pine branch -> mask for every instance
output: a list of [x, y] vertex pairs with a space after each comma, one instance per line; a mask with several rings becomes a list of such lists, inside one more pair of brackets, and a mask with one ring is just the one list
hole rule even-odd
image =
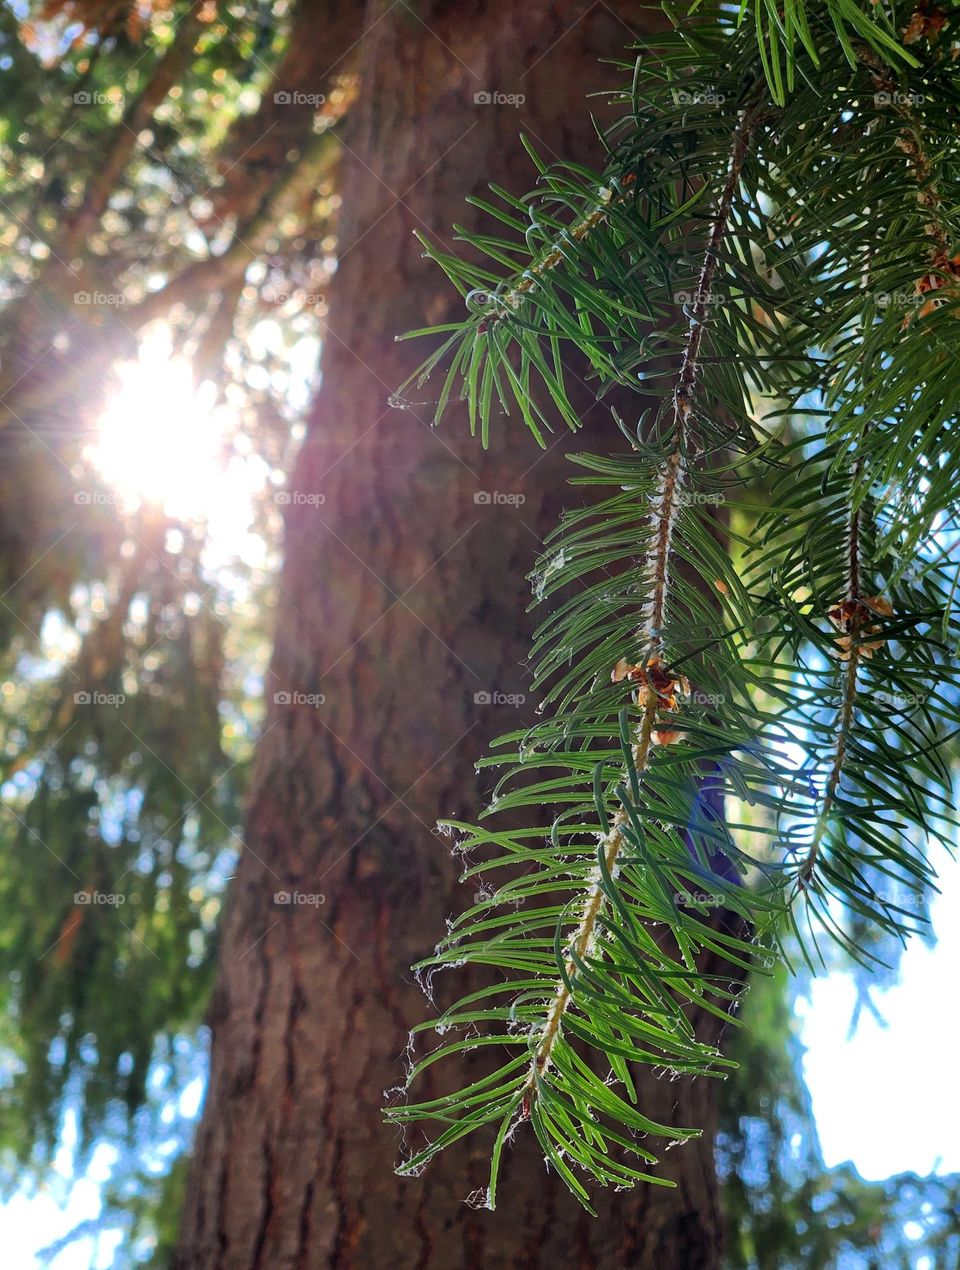
[[[652, 591], [638, 638], [645, 653], [645, 666], [633, 670], [643, 677], [642, 714], [633, 751], [633, 766], [638, 777], [647, 771], [658, 712], [665, 694], [672, 699], [677, 681], [663, 671], [664, 632], [674, 528], [678, 509], [678, 494], [685, 475], [684, 454], [688, 447], [703, 335], [710, 308], [719, 255], [754, 126], [758, 118], [757, 111], [746, 110], [734, 133], [726, 180], [717, 205], [700, 272], [696, 299], [690, 311], [687, 338], [673, 401], [672, 452], [661, 469], [658, 491], [651, 518], [652, 538]], [[605, 869], [598, 868], [585, 902], [583, 915], [572, 941], [573, 954], [568, 960], [535, 1051], [524, 1093], [524, 1114], [529, 1114], [530, 1100], [536, 1095], [540, 1076], [547, 1070], [564, 1014], [573, 999], [578, 964], [586, 963], [594, 948], [596, 927], [604, 908], [604, 872], [615, 880], [620, 854], [629, 843], [627, 809], [620, 807], [603, 842]]]
[[[842, 701], [837, 720], [835, 748], [820, 810], [816, 820], [809, 850], [799, 870], [798, 883], [801, 889], [808, 884], [814, 872], [839, 788], [856, 711], [858, 670], [862, 653], [861, 636], [863, 606], [860, 587], [860, 531], [861, 505], [853, 504], [850, 513], [847, 552], [848, 568], [847, 607], [840, 606], [840, 614], [850, 613], [849, 619], [841, 618], [849, 631], [846, 660], [844, 664]], [[858, 472], [855, 462], [853, 475], [855, 483]]]
[[623, 189], [617, 194], [603, 185], [597, 191], [597, 205], [578, 220], [538, 254], [525, 271], [524, 277], [502, 294], [496, 293], [489, 298], [483, 291], [473, 297], [475, 302], [492, 303], [492, 310], [485, 315], [477, 330], [485, 335], [495, 323], [503, 321], [517, 311], [524, 296], [528, 295], [544, 277], [565, 262], [565, 245], [583, 243], [593, 230], [607, 221], [611, 207], [625, 205], [636, 177], [629, 173], [623, 179]]
[[[618, 858], [628, 842], [624, 832], [629, 822], [628, 813], [622, 807], [615, 815], [609, 832], [603, 840], [604, 870], [598, 869], [586, 901], [583, 917], [572, 941], [573, 954], [566, 962], [563, 978], [558, 985], [556, 997], [550, 1007], [540, 1040], [536, 1047], [528, 1078], [525, 1085], [522, 1106], [524, 1116], [529, 1116], [531, 1101], [536, 1095], [539, 1081], [549, 1067], [554, 1045], [560, 1033], [563, 1016], [572, 1001], [578, 964], [586, 963], [595, 950], [596, 929], [604, 904], [603, 872], [615, 880], [618, 872]], [[646, 773], [659, 701], [654, 688], [650, 685], [643, 694], [643, 712], [633, 752], [634, 767], [638, 775]]]
[[[898, 81], [890, 67], [886, 66], [871, 48], [862, 48], [860, 52], [861, 61], [868, 67], [880, 101], [887, 103], [902, 122], [898, 144], [907, 157], [912, 178], [915, 183], [917, 203], [929, 218], [926, 229], [932, 241], [930, 257], [931, 274], [917, 280], [916, 287], [921, 294], [937, 290], [960, 277], [960, 257], [951, 256], [951, 241], [946, 224], [946, 207], [935, 177], [935, 167], [924, 144], [923, 127], [911, 102], [911, 94], [898, 91]], [[936, 301], [932, 298], [920, 309], [919, 316], [924, 316], [935, 307]]]
[[[863, 88], [872, 71], [811, 22], [818, 74], [794, 86], [765, 54], [783, 111], [763, 101], [755, 35], [709, 0], [636, 67], [602, 174], [542, 167], [538, 193], [484, 208], [508, 227], [509, 236], [467, 235], [471, 260], [428, 249], [468, 301], [469, 317], [444, 328], [416, 383], [444, 365], [437, 420], [459, 387], [486, 445], [490, 418], [514, 407], [538, 440], [551, 423], [534, 390], [538, 382], [569, 427], [580, 426], [566, 386], [569, 348], [583, 356], [604, 392], [636, 387], [664, 404], [654, 424], [639, 420], [629, 454], [574, 456], [585, 473], [575, 483], [613, 490], [562, 518], [535, 573], [535, 597], [551, 606], [534, 639], [535, 682], [550, 712], [482, 764], [502, 769], [482, 825], [446, 825], [481, 891], [419, 970], [427, 976], [468, 963], [500, 973], [417, 1030], [469, 1029], [465, 1038], [430, 1052], [409, 1071], [406, 1088], [431, 1064], [484, 1044], [509, 1054], [498, 1069], [455, 1094], [389, 1109], [396, 1124], [434, 1121], [441, 1131], [402, 1166], [414, 1173], [448, 1144], [485, 1125], [496, 1126], [488, 1201], [493, 1207], [502, 1152], [520, 1121], [529, 1121], [550, 1164], [585, 1206], [589, 1198], [573, 1166], [605, 1185], [651, 1180], [637, 1135], [688, 1137], [691, 1132], [650, 1123], [636, 1108], [631, 1063], [657, 1063], [683, 1074], [718, 1074], [726, 1061], [690, 1023], [709, 1012], [728, 1020], [734, 986], [700, 970], [707, 949], [733, 970], [759, 972], [755, 946], [707, 919], [718, 903], [779, 951], [778, 923], [787, 916], [809, 957], [791, 903], [801, 892], [828, 932], [864, 961], [874, 956], [870, 942], [911, 931], [890, 885], [926, 888], [933, 876], [919, 843], [948, 836], [956, 822], [944, 749], [955, 723], [958, 574], [930, 513], [954, 498], [945, 455], [960, 393], [954, 358], [931, 363], [927, 332], [943, 340], [950, 301], [913, 326], [876, 304], [873, 285], [893, 291], [929, 272], [931, 210], [950, 236], [959, 170], [949, 146], [957, 70], [942, 50], [921, 71], [944, 90], [923, 113], [925, 171], [893, 161], [891, 116]], [[760, 483], [770, 507], [735, 506], [723, 549], [699, 504]], [[865, 13], [837, 0], [826, 17], [864, 37]], [[649, 505], [646, 552], [637, 567], [637, 503]], [[696, 289], [686, 296], [687, 260], [700, 242]], [[878, 13], [874, 36], [889, 53], [886, 13]], [[783, 19], [801, 43], [802, 6]], [[838, 632], [826, 636], [818, 619], [829, 604]], [[936, 210], [916, 197], [917, 181], [937, 194]], [[596, 1076], [590, 1054], [608, 1059], [609, 1078]], [[922, 710], [901, 709], [923, 687]], [[824, 705], [840, 679], [839, 707]], [[555, 809], [546, 837], [541, 810]], [[635, 690], [624, 709], [621, 682]]]

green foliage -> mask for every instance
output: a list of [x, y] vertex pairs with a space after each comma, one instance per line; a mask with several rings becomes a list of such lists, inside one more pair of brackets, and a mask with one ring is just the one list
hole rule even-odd
[[243, 769], [234, 769], [221, 751], [220, 680], [217, 670], [224, 658], [222, 623], [205, 607], [193, 614], [147, 609], [151, 570], [134, 557], [141, 568], [138, 597], [95, 626], [73, 666], [45, 682], [21, 655], [19, 688], [8, 680], [5, 704], [6, 778], [1, 818], [5, 847], [0, 875], [0, 905], [5, 915], [0, 942], [4, 1007], [16, 1022], [18, 1034], [8, 1053], [12, 1079], [3, 1093], [4, 1129], [0, 1147], [43, 1166], [56, 1146], [66, 1105], [78, 1110], [81, 1157], [120, 1101], [132, 1114], [144, 1101], [158, 1037], [197, 1028], [215, 954], [215, 923], [239, 840], [237, 803]]
[[807, 5], [801, 0], [781, 7], [767, 0], [741, 1], [737, 20], [753, 27], [759, 54], [772, 100], [782, 106], [795, 88], [798, 74], [806, 79], [815, 79], [823, 64], [825, 51], [836, 41], [851, 67], [858, 66], [858, 47], [866, 47], [895, 70], [918, 67], [919, 61], [903, 46], [895, 21], [897, 15], [893, 6], [861, 5], [855, 0], [827, 0], [822, 4]]
[[[243, 259], [225, 324], [218, 318], [223, 277], [196, 279], [190, 269], [218, 264], [229, 249], [239, 201], [252, 174], [242, 164], [237, 134], [272, 97], [272, 79], [290, 33], [284, 6], [236, 4], [203, 22], [190, 5], [157, 12], [136, 41], [124, 29], [93, 33], [62, 17], [29, 26], [10, 5], [0, 11], [1, 154], [8, 177], [0, 210], [0, 780], [0, 1008], [4, 1022], [0, 1181], [50, 1167], [68, 1112], [79, 1133], [75, 1165], [81, 1172], [96, 1142], [143, 1152], [138, 1116], [153, 1117], [179, 1096], [180, 1069], [163, 1073], [162, 1055], [177, 1043], [195, 1048], [217, 950], [216, 926], [239, 843], [240, 803], [257, 726], [267, 651], [264, 609], [276, 562], [277, 512], [269, 483], [251, 508], [250, 533], [264, 540], [261, 560], [212, 558], [206, 527], [108, 488], [90, 453], [105, 402], [116, 388], [113, 363], [135, 354], [148, 299], [151, 319], [170, 316], [172, 347], [217, 384], [232, 410], [232, 429], [223, 435], [224, 463], [259, 462], [266, 474], [284, 466], [291, 446], [290, 349], [306, 335], [316, 340], [316, 316], [281, 298], [304, 283], [304, 256], [316, 257], [324, 216], [319, 188], [283, 223], [297, 249], [274, 227], [272, 260]], [[114, 306], [74, 305], [78, 289], [114, 294]], [[91, 200], [96, 213], [78, 244], [70, 230]], [[131, 112], [152, 91], [152, 107], [130, 132]], [[256, 172], [258, 200], [272, 192], [272, 176]], [[267, 348], [257, 325], [267, 315], [276, 320]], [[97, 192], [103, 170], [114, 172], [110, 188]], [[157, 298], [178, 288], [165, 311]], [[314, 112], [299, 117], [308, 136]]]
[[[803, 899], [878, 973], [927, 879], [918, 834], [947, 823], [944, 737], [954, 721], [953, 417], [955, 413], [956, 79], [949, 40], [898, 47], [910, 10], [835, 1], [703, 12], [629, 66], [604, 172], [544, 167], [536, 195], [486, 205], [507, 233], [470, 240], [491, 263], [486, 269], [433, 252], [474, 310], [430, 363], [445, 372], [437, 409], [461, 391], [486, 442], [503, 406], [545, 440], [556, 420], [579, 427], [566, 390], [571, 367], [597, 386], [637, 392], [636, 413], [579, 464], [581, 492], [600, 501], [565, 517], [533, 579], [549, 611], [536, 640], [537, 676], [549, 713], [531, 732], [509, 738], [488, 766], [503, 769], [492, 819], [451, 827], [482, 900], [457, 920], [423, 977], [467, 959], [501, 977], [430, 1025], [465, 1029], [421, 1064], [486, 1043], [510, 1056], [495, 1077], [428, 1107], [394, 1109], [398, 1120], [436, 1119], [448, 1135], [409, 1162], [416, 1170], [441, 1143], [488, 1123], [499, 1125], [494, 1162], [526, 1111], [553, 1165], [586, 1200], [578, 1168], [613, 1185], [656, 1176], [646, 1137], [684, 1138], [686, 1129], [649, 1123], [635, 1102], [631, 1060], [681, 1072], [754, 1071], [743, 1040], [727, 1055], [699, 1040], [687, 1011], [726, 1013], [747, 970], [772, 971], [786, 909], [822, 815], [846, 678], [825, 613], [848, 589], [845, 543], [853, 508], [859, 513], [864, 593], [891, 599], [882, 649], [857, 664], [856, 700], [839, 781], [795, 918], [815, 959]], [[324, 286], [332, 189], [309, 114], [279, 177], [254, 149], [292, 24], [285, 4], [235, 4], [191, 28], [189, 5], [157, 12], [139, 43], [122, 30], [99, 36], [58, 19], [25, 38], [12, 7], [0, 11], [0, 153], [8, 173], [0, 216], [0, 385], [9, 412], [0, 416], [2, 772], [3, 1172], [46, 1169], [68, 1113], [79, 1124], [78, 1168], [98, 1139], [121, 1151], [106, 1206], [129, 1234], [131, 1260], [170, 1249], [190, 1125], [166, 1120], [185, 1084], [200, 1075], [197, 1031], [216, 947], [216, 923], [232, 860], [265, 644], [255, 605], [269, 572], [237, 563], [213, 581], [195, 527], [110, 503], [80, 509], [74, 490], [99, 483], [83, 455], [116, 358], [131, 353], [143, 321], [170, 316], [176, 345], [240, 404], [233, 451], [283, 465], [290, 426], [276, 392], [258, 386], [288, 373], [289, 346], [316, 326], [308, 297]], [[692, 386], [697, 412], [680, 449], [685, 495], [671, 524], [663, 656], [693, 687], [676, 705], [683, 742], [653, 746], [670, 721], [609, 676], [617, 661], [642, 662], [662, 636], [642, 626], [653, 587], [647, 549], [663, 519], [662, 469], [683, 426], [674, 405], [711, 233], [722, 219]], [[170, 90], [151, 110], [81, 243], [68, 230], [128, 130], [128, 114], [172, 51], [183, 55]], [[74, 310], [77, 265], [84, 287], [122, 294], [122, 314]], [[734, 135], [749, 116], [749, 141], [722, 217]], [[535, 1068], [550, 1011], [567, 992], [545, 1070]], [[943, 303], [920, 318], [915, 283], [933, 276]], [[281, 326], [280, 346], [257, 343], [256, 322], [267, 313]], [[730, 524], [724, 555], [711, 509], [719, 501]], [[285, 172], [305, 179], [278, 213]], [[228, 287], [218, 271], [243, 241]], [[701, 974], [703, 955], [721, 959], [722, 975]], [[270, 508], [258, 507], [256, 530], [270, 537]], [[77, 901], [86, 894], [122, 896], [123, 904]]]
[[[469, 964], [494, 969], [492, 980], [416, 1030], [462, 1031], [411, 1066], [407, 1086], [440, 1059], [487, 1045], [506, 1055], [497, 1069], [462, 1091], [388, 1109], [397, 1124], [434, 1123], [434, 1136], [401, 1166], [416, 1173], [446, 1145], [487, 1125], [495, 1129], [488, 1203], [493, 1207], [503, 1147], [528, 1120], [552, 1166], [588, 1208], [587, 1180], [617, 1185], [656, 1180], [653, 1138], [683, 1139], [698, 1128], [651, 1124], [638, 1102], [630, 1063], [701, 1075], [720, 1075], [731, 1060], [698, 1038], [692, 1018], [731, 1012], [744, 979], [784, 960], [784, 921], [812, 967], [828, 935], [867, 965], [881, 963], [861, 925], [901, 942], [922, 923], [922, 897], [934, 882], [924, 843], [949, 840], [955, 823], [947, 748], [957, 723], [956, 496], [952, 456], [957, 399], [957, 175], [953, 147], [960, 84], [948, 36], [897, 52], [891, 41], [910, 11], [828, 5], [836, 40], [792, 6], [789, 28], [778, 28], [789, 69], [799, 40], [816, 66], [800, 77], [776, 71], [765, 7], [766, 44], [724, 7], [705, 5], [628, 65], [603, 172], [543, 165], [535, 193], [482, 205], [507, 232], [460, 236], [474, 249], [469, 262], [426, 246], [466, 299], [468, 318], [428, 334], [437, 344], [415, 381], [443, 372], [435, 416], [459, 395], [486, 445], [497, 413], [519, 416], [542, 444], [556, 416], [574, 431], [580, 423], [567, 392], [570, 375], [590, 377], [598, 394], [636, 392], [635, 415], [609, 432], [617, 453], [575, 456], [596, 501], [564, 516], [534, 574], [535, 599], [549, 607], [532, 651], [545, 717], [527, 732], [502, 739], [509, 755], [482, 825], [448, 824], [469, 879], [493, 877], [496, 887], [455, 920], [422, 973]], [[719, 503], [731, 521], [724, 535], [713, 508]], [[901, 78], [876, 57], [894, 53]]]
[[[218, 150], [229, 127], [253, 106], [282, 45], [283, 26], [272, 23], [274, 49], [255, 48], [258, 25], [257, 5], [225, 7], [215, 23], [201, 26], [188, 22], [184, 11], [175, 11], [149, 28], [141, 43], [119, 34], [102, 38], [37, 26], [33, 39], [25, 39], [13, 7], [5, 6], [0, 31], [0, 49], [14, 64], [3, 80], [5, 130], [0, 136], [8, 176], [2, 220], [5, 247], [20, 249], [4, 257], [4, 282], [10, 289], [40, 278], [47, 255], [41, 247], [31, 252], [32, 240], [56, 245], [65, 216], [80, 207], [92, 176], [109, 156], [125, 113], [142, 93], [177, 37], [187, 46], [181, 75], [170, 85], [175, 91], [159, 103], [146, 146], [136, 148], [111, 192], [111, 210], [84, 248], [95, 256], [109, 254], [109, 275], [123, 279], [131, 301], [145, 285], [147, 274], [168, 274], [193, 261], [218, 228], [208, 209], [199, 205], [198, 194], [212, 195], [222, 183], [216, 168]], [[47, 52], [52, 41], [60, 55], [40, 60], [37, 46]]]

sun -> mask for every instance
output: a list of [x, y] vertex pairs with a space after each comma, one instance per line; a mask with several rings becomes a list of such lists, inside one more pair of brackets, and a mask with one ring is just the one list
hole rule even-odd
[[170, 328], [158, 325], [146, 335], [135, 358], [116, 367], [116, 384], [99, 419], [94, 439], [84, 453], [125, 513], [136, 513], [141, 507], [152, 507], [170, 519], [198, 528], [203, 535], [205, 564], [215, 571], [238, 561], [260, 568], [266, 557], [266, 543], [254, 526], [254, 504], [270, 491], [271, 468], [255, 450], [240, 454], [234, 442], [238, 421], [236, 409], [218, 398], [213, 383], [195, 384], [189, 360], [174, 354]]
[[159, 330], [145, 337], [136, 360], [120, 364], [116, 370], [117, 383], [98, 422], [95, 440], [86, 455], [127, 510], [148, 502], [174, 518], [191, 521], [208, 518], [221, 494], [225, 476], [225, 445], [228, 421], [226, 408], [216, 406], [213, 384], [195, 385], [188, 360], [172, 354], [170, 331]]

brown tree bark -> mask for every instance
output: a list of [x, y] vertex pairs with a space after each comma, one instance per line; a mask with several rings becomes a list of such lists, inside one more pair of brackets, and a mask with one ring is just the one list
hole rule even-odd
[[[194, 1156], [176, 1264], [182, 1270], [291, 1270], [295, 1267], [633, 1267], [693, 1270], [718, 1266], [721, 1229], [713, 1154], [716, 1085], [640, 1077], [643, 1110], [657, 1120], [705, 1129], [701, 1141], [667, 1152], [659, 1169], [678, 1186], [597, 1194], [598, 1218], [588, 1217], [545, 1169], [532, 1134], [520, 1133], [505, 1167], [497, 1213], [473, 1210], [464, 1197], [486, 1183], [488, 1141], [468, 1140], [414, 1181], [393, 1175], [401, 1144], [380, 1119], [384, 1090], [400, 1081], [408, 1030], [428, 1009], [407, 968], [432, 950], [448, 916], [469, 902], [445, 846], [429, 830], [439, 815], [475, 813], [480, 799], [474, 765], [487, 740], [533, 714], [523, 666], [529, 643], [524, 577], [569, 491], [562, 441], [542, 457], [517, 417], [500, 421], [488, 455], [467, 437], [466, 420], [457, 412], [434, 434], [418, 412], [389, 411], [387, 397], [416, 363], [416, 353], [393, 337], [409, 327], [448, 320], [463, 309], [439, 269], [421, 259], [417, 227], [449, 242], [451, 222], [478, 223], [463, 197], [494, 180], [522, 193], [534, 176], [517, 136], [523, 128], [547, 157], [601, 162], [585, 99], [614, 75], [596, 59], [618, 54], [651, 16], [636, 3], [576, 4], [555, 0], [435, 0], [408, 6], [372, 5], [360, 55], [361, 86], [347, 139], [340, 252], [322, 388], [292, 480], [276, 641], [243, 853], [223, 931], [219, 981], [211, 1009], [213, 1069]], [[609, 413], [583, 391], [583, 422], [592, 447], [616, 446]], [[474, 704], [475, 692], [527, 693], [524, 709]], [[475, 503], [480, 490], [523, 494], [520, 508]], [[474, 103], [482, 91], [525, 95], [523, 107]], [[280, 891], [325, 897], [315, 905], [274, 902]], [[700, 1034], [716, 1039], [719, 1025], [707, 1018]], [[294, 694], [323, 694], [322, 706], [300, 701]]]

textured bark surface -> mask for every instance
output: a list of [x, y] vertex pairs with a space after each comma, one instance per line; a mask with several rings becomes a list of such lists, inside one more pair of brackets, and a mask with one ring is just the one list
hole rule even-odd
[[[433, 948], [448, 915], [469, 903], [445, 844], [430, 832], [438, 815], [473, 815], [480, 802], [474, 765], [488, 739], [533, 716], [523, 664], [530, 643], [525, 576], [568, 491], [561, 443], [543, 457], [516, 418], [501, 421], [487, 456], [466, 435], [466, 420], [456, 411], [435, 435], [416, 411], [390, 411], [386, 398], [416, 364], [417, 350], [392, 342], [397, 331], [445, 320], [463, 310], [439, 270], [421, 259], [415, 228], [447, 239], [451, 222], [477, 223], [463, 196], [494, 180], [522, 193], [534, 176], [517, 138], [522, 127], [547, 156], [600, 161], [584, 98], [615, 74], [596, 59], [617, 54], [649, 17], [639, 5], [573, 4], [552, 0], [459, 1], [372, 9], [360, 55], [362, 85], [347, 137], [340, 250], [322, 389], [294, 475], [266, 728], [260, 746], [244, 851], [224, 928], [220, 979], [211, 1009], [212, 1073], [184, 1211], [178, 1267], [196, 1270], [313, 1267], [641, 1267], [694, 1270], [719, 1264], [720, 1226], [712, 1151], [716, 1085], [641, 1078], [643, 1111], [670, 1124], [704, 1127], [702, 1141], [667, 1152], [660, 1170], [679, 1185], [597, 1195], [598, 1219], [589, 1218], [545, 1170], [531, 1133], [520, 1133], [505, 1167], [497, 1213], [474, 1210], [463, 1199], [486, 1182], [488, 1142], [479, 1137], [451, 1150], [416, 1181], [394, 1177], [400, 1142], [379, 1115], [385, 1089], [400, 1082], [409, 1028], [429, 1010], [407, 968]], [[583, 395], [588, 446], [616, 445], [608, 412]], [[527, 693], [523, 708], [475, 704], [476, 692]], [[474, 103], [482, 91], [524, 94], [521, 108]], [[523, 494], [520, 508], [475, 503], [479, 491]], [[325, 897], [322, 904], [275, 903], [280, 891]], [[323, 705], [297, 704], [297, 694], [324, 694]], [[717, 1037], [717, 1022], [707, 1019], [701, 1035]]]

